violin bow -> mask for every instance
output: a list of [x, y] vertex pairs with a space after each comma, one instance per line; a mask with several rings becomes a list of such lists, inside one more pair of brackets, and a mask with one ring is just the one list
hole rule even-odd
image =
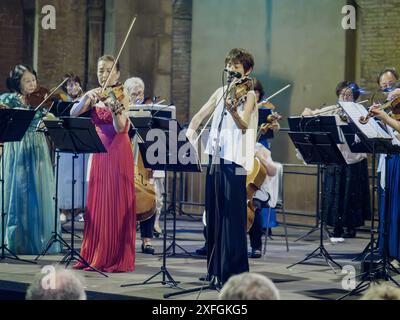
[[[52, 96], [65, 82], [69, 79], [68, 77], [64, 79], [55, 89], [51, 91], [47, 97], [35, 108], [35, 112], [36, 111]], [[51, 108], [47, 111], [49, 112]]]
[[118, 61], [125, 46], [131, 31], [137, 18], [135, 15], [128, 30], [122, 45], [120, 49], [116, 58], [115, 59], [110, 72], [105, 82], [102, 87], [100, 94], [100, 95], [105, 92], [104, 91], [108, 84], [109, 83], [110, 77], [115, 68]]
[[[214, 111], [211, 115], [203, 128], [199, 134], [196, 138], [194, 142], [197, 144], [199, 139], [207, 127], [210, 121], [213, 117], [216, 110], [214, 110]], [[264, 100], [267, 101], [268, 101], [274, 97], [290, 87], [292, 85], [290, 84], [287, 85], [273, 94]]]
[[287, 85], [270, 96], [263, 101], [268, 101], [285, 90], [287, 89], [292, 85], [290, 84]]

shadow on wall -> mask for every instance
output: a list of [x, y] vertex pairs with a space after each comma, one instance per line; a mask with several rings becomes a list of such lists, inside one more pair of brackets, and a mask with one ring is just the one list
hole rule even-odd
[[[293, 84], [294, 86], [292, 79], [287, 79], [281, 78], [277, 76], [271, 75], [270, 77], [266, 77], [261, 75], [259, 77], [255, 72], [255, 77], [260, 80], [263, 86], [265, 93], [265, 97], [267, 98], [283, 88], [289, 84], [292, 86], [290, 87], [276, 96], [269, 101], [276, 107], [275, 111], [279, 113], [283, 118], [279, 121], [281, 128], [288, 128], [288, 123], [287, 119], [290, 115], [291, 110], [290, 106], [290, 102], [292, 98]], [[286, 132], [279, 132], [281, 133], [275, 134], [274, 138], [271, 142], [271, 146], [273, 154], [273, 159], [282, 163], [284, 159], [288, 159], [289, 148], [294, 146], [293, 145], [289, 145], [290, 141]]]

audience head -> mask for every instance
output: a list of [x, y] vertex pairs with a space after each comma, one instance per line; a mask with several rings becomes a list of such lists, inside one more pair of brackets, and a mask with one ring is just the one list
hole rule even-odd
[[278, 290], [272, 281], [266, 277], [260, 274], [254, 273], [243, 273], [238, 275], [232, 276], [224, 285], [220, 293], [219, 298], [221, 300], [280, 300], [280, 296]]
[[47, 266], [43, 268], [41, 273], [37, 275], [32, 283], [28, 288], [26, 295], [26, 300], [86, 300], [86, 294], [81, 280], [73, 271], [52, 266]]
[[383, 283], [384, 284], [373, 284], [364, 294], [361, 299], [362, 300], [400, 300], [400, 289]]

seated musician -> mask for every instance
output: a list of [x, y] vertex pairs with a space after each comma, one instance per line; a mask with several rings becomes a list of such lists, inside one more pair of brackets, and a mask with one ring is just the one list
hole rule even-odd
[[[271, 114], [276, 107], [266, 100], [264, 89], [261, 82], [257, 79], [255, 82], [254, 88], [256, 95], [258, 107], [260, 111], [265, 109], [269, 110]], [[272, 236], [272, 228], [277, 227], [276, 215], [276, 211], [274, 207], [268, 208], [270, 209], [263, 208], [261, 212], [263, 217], [263, 229], [266, 229], [268, 236]], [[280, 131], [280, 125], [278, 121], [273, 121], [269, 129], [264, 133], [260, 135], [258, 142], [265, 146], [269, 150], [271, 150], [271, 143], [270, 141], [273, 137], [273, 133]]]
[[[328, 165], [325, 171], [324, 180], [322, 204], [322, 213], [326, 223], [334, 228], [331, 240], [334, 242], [342, 242], [346, 238], [355, 238], [356, 234], [356, 228], [364, 225], [365, 219], [369, 217], [371, 212], [370, 201], [367, 155], [362, 153], [352, 153], [346, 143], [338, 145], [345, 159], [347, 164], [343, 165]], [[342, 81], [337, 85], [336, 92], [339, 101], [348, 102], [355, 102], [358, 98], [360, 94], [360, 89], [355, 82]], [[337, 107], [328, 106], [319, 110], [311, 110], [307, 108], [304, 110], [303, 115], [337, 115], [345, 121], [344, 112], [338, 104]]]
[[[140, 229], [142, 241], [142, 245], [141, 248], [143, 253], [148, 254], [154, 254], [154, 249], [151, 242], [154, 234], [157, 236], [162, 233], [159, 223], [159, 219], [163, 203], [164, 181], [164, 172], [156, 170], [152, 174], [156, 197], [156, 213], [149, 219], [140, 222]], [[144, 94], [145, 90], [145, 86], [143, 80], [137, 77], [133, 77], [126, 80], [124, 84], [124, 87], [130, 98], [130, 105], [138, 104], [142, 104], [154, 102], [153, 99], [145, 98]], [[139, 149], [136, 142], [135, 144], [134, 151], [135, 159], [137, 158]], [[139, 163], [136, 160], [135, 163]]]
[[276, 174], [278, 169], [278, 165], [272, 160], [271, 153], [265, 146], [260, 143], [256, 143], [255, 156], [260, 160], [261, 164], [265, 167], [267, 172], [267, 176], [264, 182], [261, 186], [260, 190], [257, 191], [253, 198], [253, 205], [255, 208], [255, 215], [253, 224], [249, 231], [250, 243], [252, 250], [249, 258], [261, 258], [262, 240], [261, 242], [263, 231], [263, 218], [261, 213], [262, 209], [267, 207], [270, 199], [270, 195], [269, 190], [271, 177], [274, 177]]

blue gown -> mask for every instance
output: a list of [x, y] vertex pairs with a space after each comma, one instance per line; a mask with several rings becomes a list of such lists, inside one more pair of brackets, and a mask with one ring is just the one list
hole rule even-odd
[[385, 202], [385, 197], [384, 190], [379, 186], [379, 215], [380, 219], [379, 226], [379, 252], [383, 254], [383, 240], [385, 220], [385, 214], [388, 219], [387, 222], [388, 241], [386, 247], [388, 251], [388, 256], [400, 260], [400, 251], [399, 244], [400, 246], [399, 230], [400, 208], [400, 155], [392, 155], [388, 160], [388, 165], [386, 169], [386, 182], [388, 186], [388, 198]]
[[[36, 131], [36, 127], [42, 114], [37, 112], [22, 140], [18, 142], [4, 143], [4, 154], [1, 160], [5, 166], [5, 198], [6, 228], [5, 240], [8, 247], [14, 254], [36, 255], [42, 252], [51, 236], [54, 228], [54, 209], [55, 203], [53, 198], [55, 191], [55, 183], [49, 149], [44, 134]], [[29, 108], [23, 105], [15, 93], [7, 93], [0, 96], [0, 103], [6, 105], [10, 108]], [[60, 247], [57, 242], [50, 247], [49, 253], [55, 253], [60, 251]], [[0, 196], [0, 209], [2, 200]]]

